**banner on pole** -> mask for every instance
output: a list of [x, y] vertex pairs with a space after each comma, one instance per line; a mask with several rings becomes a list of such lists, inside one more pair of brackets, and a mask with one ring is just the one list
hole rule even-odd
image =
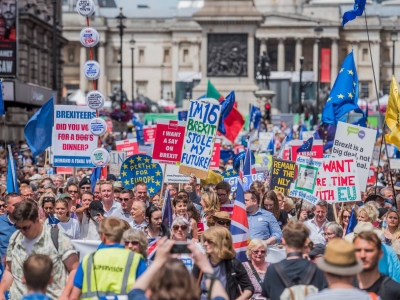
[[270, 182], [270, 186], [271, 190], [275, 190], [284, 193], [284, 195], [288, 196], [290, 192], [290, 187], [293, 182], [295, 174], [296, 163], [291, 161], [287, 161], [278, 159], [274, 159], [273, 162], [272, 173]]
[[118, 177], [120, 176], [120, 170], [123, 163], [126, 159], [126, 152], [124, 151], [111, 151], [110, 154], [109, 173], [114, 175]]
[[139, 153], [138, 149], [138, 145], [136, 137], [132, 139], [129, 139], [115, 142], [117, 151], [125, 151], [127, 156], [128, 157]]

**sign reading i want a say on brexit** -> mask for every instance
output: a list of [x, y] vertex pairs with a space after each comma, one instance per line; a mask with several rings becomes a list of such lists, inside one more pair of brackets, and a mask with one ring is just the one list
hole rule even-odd
[[59, 105], [55, 105], [54, 110], [54, 125], [52, 135], [52, 142], [54, 159], [53, 166], [58, 167], [70, 167], [94, 167], [91, 160], [91, 154], [97, 147], [98, 137], [93, 135], [90, 131], [89, 124], [90, 120], [96, 117], [96, 112], [88, 107], [82, 106]]
[[217, 132], [221, 110], [221, 106], [217, 100], [209, 98], [198, 100], [190, 100], [190, 107], [188, 115], [185, 138], [179, 172], [183, 174], [189, 175], [193, 174], [200, 179], [206, 179], [208, 174], [212, 156], [215, 139]]

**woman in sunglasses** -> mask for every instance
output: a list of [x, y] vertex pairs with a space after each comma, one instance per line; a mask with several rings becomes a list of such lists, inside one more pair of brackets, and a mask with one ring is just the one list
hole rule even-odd
[[122, 240], [122, 244], [123, 244], [125, 248], [129, 249], [134, 252], [138, 253], [142, 255], [147, 265], [147, 251], [148, 243], [145, 234], [139, 229], [129, 229], [123, 233]]
[[189, 229], [188, 233], [192, 233], [187, 237], [192, 238], [194, 242], [198, 242], [197, 222], [194, 218], [189, 218], [187, 207], [188, 201], [190, 201], [186, 198], [178, 195], [178, 196], [174, 198], [172, 202], [175, 210], [174, 219], [178, 217], [181, 217], [189, 221], [190, 231]]
[[352, 206], [350, 205], [345, 205], [347, 206], [343, 206], [343, 207], [339, 213], [339, 223], [342, 227], [344, 236], [346, 234], [347, 228], [350, 218], [352, 211]]

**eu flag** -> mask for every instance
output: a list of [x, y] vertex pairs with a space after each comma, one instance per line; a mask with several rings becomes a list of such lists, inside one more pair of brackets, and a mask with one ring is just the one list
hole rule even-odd
[[269, 143], [267, 147], [267, 150], [266, 151], [270, 153], [272, 155], [274, 155], [275, 146], [274, 141], [275, 143], [274, 138], [272, 138]]
[[0, 81], [0, 116], [4, 115], [5, 113], [4, 105], [3, 94], [3, 83], [4, 82]]
[[251, 107], [250, 116], [253, 130], [254, 129], [258, 129], [262, 115], [260, 109], [253, 105]]
[[302, 145], [297, 149], [297, 153], [304, 152], [310, 152], [312, 150], [313, 142], [313, 137], [310, 138]]
[[336, 125], [340, 118], [345, 114], [353, 110], [358, 109], [358, 78], [353, 56], [353, 51], [348, 54], [343, 63], [328, 98], [323, 111], [321, 121], [324, 123], [332, 124]]
[[8, 156], [7, 175], [7, 183], [6, 181], [7, 187], [7, 193], [13, 193], [11, 192], [19, 193], [18, 183], [16, 167], [16, 163], [12, 155], [11, 146], [8, 146], [8, 151], [9, 155]]
[[52, 134], [54, 111], [54, 97], [52, 96], [50, 100], [45, 103], [32, 117], [27, 123], [24, 129], [25, 137], [29, 146], [34, 157], [44, 152], [46, 148], [50, 147], [52, 142]]
[[325, 151], [333, 147], [333, 143], [335, 136], [336, 131], [336, 127], [335, 125], [323, 123], [318, 128], [314, 134], [314, 138], [317, 140], [323, 140], [323, 150]]
[[366, 113], [364, 113], [361, 109], [361, 108], [355, 110], [355, 112], [360, 113], [362, 113], [362, 117], [357, 120], [351, 124], [359, 126], [367, 128], [368, 112], [368, 105], [366, 108]]
[[96, 184], [97, 184], [98, 180], [100, 180], [101, 176], [102, 167], [97, 167], [93, 169], [90, 178], [92, 193], [94, 192]]
[[226, 131], [224, 121], [233, 109], [235, 101], [235, 92], [233, 91], [231, 91], [224, 100], [220, 103], [222, 107], [221, 108], [221, 116], [219, 121], [218, 130], [218, 131], [224, 135], [226, 135]]
[[355, 0], [354, 6], [353, 10], [346, 11], [343, 15], [342, 24], [343, 27], [347, 22], [354, 20], [357, 16], [361, 16], [363, 13], [365, 8], [366, 2], [366, 0]]
[[353, 207], [351, 214], [346, 231], [346, 235], [354, 231], [355, 226], [356, 228], [357, 223], [357, 219], [355, 214], [355, 210]]

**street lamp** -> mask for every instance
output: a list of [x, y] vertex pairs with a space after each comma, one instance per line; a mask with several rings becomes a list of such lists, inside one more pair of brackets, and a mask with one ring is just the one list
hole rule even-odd
[[397, 40], [397, 31], [394, 26], [390, 34], [391, 40], [393, 42], [392, 47], [393, 52], [392, 55], [392, 74], [395, 75], [395, 43]]
[[300, 65], [299, 82], [299, 108], [300, 113], [303, 113], [304, 110], [303, 105], [303, 99], [302, 94], [303, 96], [303, 89], [302, 78], [303, 68], [304, 58], [302, 55], [299, 60], [300, 60]]
[[127, 19], [126, 18], [123, 14], [123, 10], [121, 6], [120, 8], [119, 15], [115, 18], [118, 19], [119, 19], [119, 25], [116, 27], [119, 28], [120, 44], [120, 106], [122, 110], [123, 102], [123, 55], [123, 40], [124, 28], [126, 28], [127, 27], [123, 25], [123, 19]]
[[[320, 39], [322, 37], [323, 29], [321, 26], [319, 26], [314, 29], [317, 45], [318, 50], [317, 56], [318, 66], [317, 77], [318, 75], [317, 82], [317, 86], [316, 90], [317, 90], [316, 99], [317, 115], [319, 112], [319, 101], [320, 95], [319, 97], [320, 85], [320, 69], [321, 64], [320, 59], [321, 46]], [[314, 124], [316, 121], [318, 120], [314, 120]]]
[[134, 51], [135, 41], [132, 35], [132, 39], [130, 40], [131, 58], [131, 76], [132, 80], [131, 91], [132, 103], [134, 100]]

